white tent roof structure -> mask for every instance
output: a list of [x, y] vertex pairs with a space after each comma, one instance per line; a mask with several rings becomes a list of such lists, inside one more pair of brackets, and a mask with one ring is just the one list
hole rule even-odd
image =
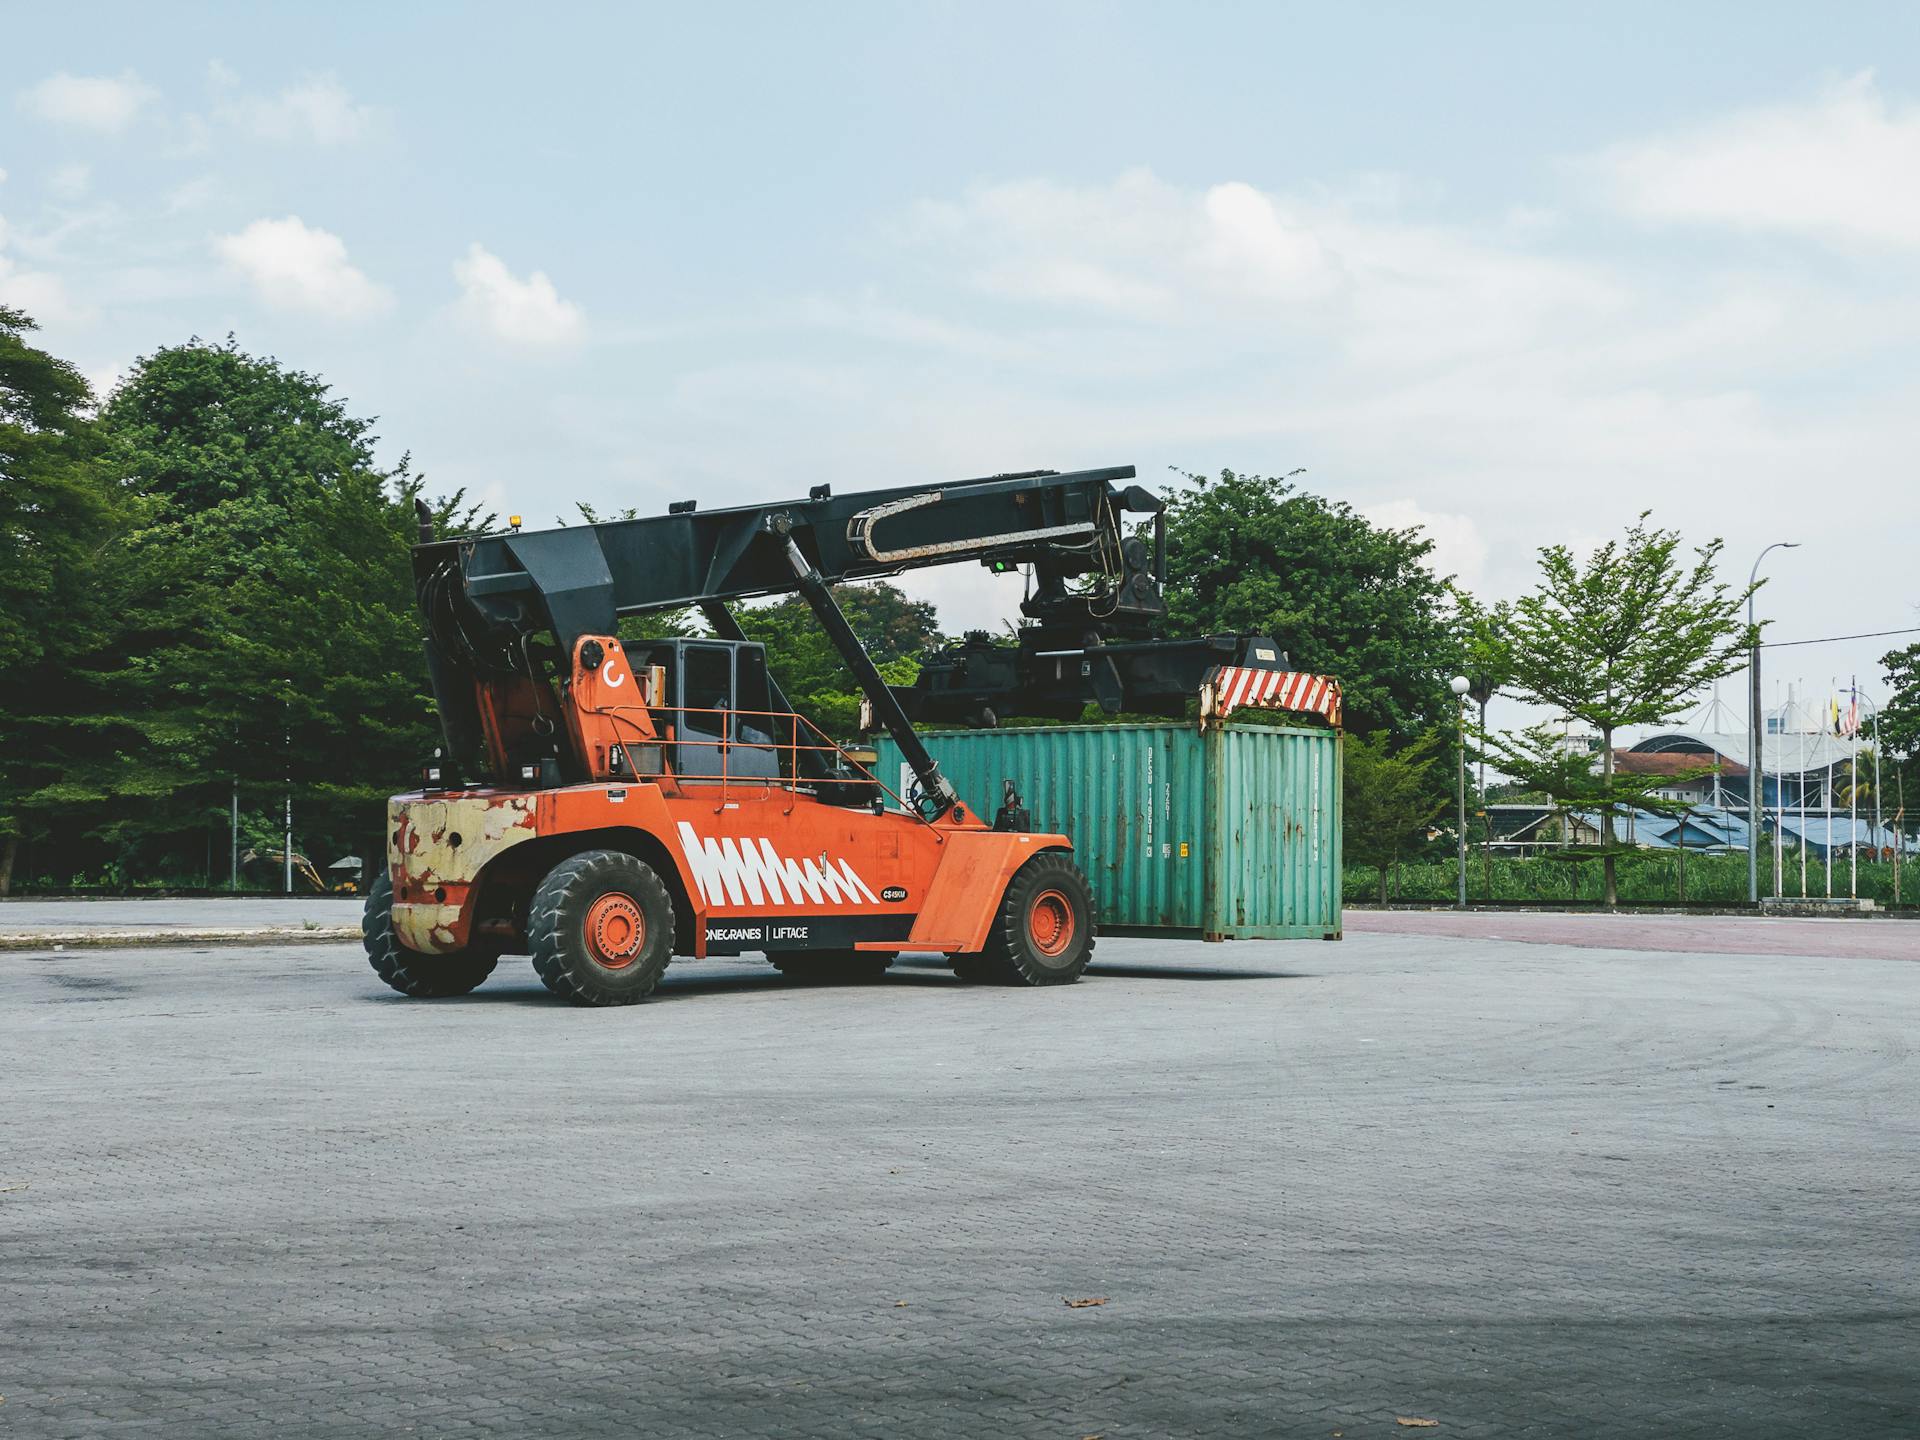
[[[1766, 732], [1762, 738], [1762, 762], [1767, 773], [1774, 776], [1810, 774], [1845, 764], [1855, 753], [1869, 750], [1871, 728], [1863, 728], [1857, 739], [1834, 734], [1828, 700], [1813, 702], [1791, 694], [1786, 703], [1766, 712]], [[1709, 765], [1713, 754], [1750, 769], [1750, 741], [1743, 714], [1736, 714], [1715, 696], [1701, 706], [1677, 726], [1653, 731], [1627, 748], [1640, 753], [1696, 753]], [[1863, 724], [1870, 727], [1871, 719], [1863, 716]]]
[[[1801, 731], [1763, 735], [1762, 762], [1769, 775], [1810, 773], [1845, 764], [1855, 752], [1855, 741], [1834, 735]], [[1650, 736], [1629, 747], [1638, 753], [1698, 752], [1704, 764], [1710, 763], [1711, 753], [1749, 769], [1750, 737], [1744, 733], [1685, 731], [1675, 730]]]

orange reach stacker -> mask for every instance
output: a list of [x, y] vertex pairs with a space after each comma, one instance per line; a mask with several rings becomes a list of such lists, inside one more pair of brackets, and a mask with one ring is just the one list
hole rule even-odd
[[[1089, 890], [1065, 835], [1030, 833], [1013, 782], [992, 824], [962, 805], [911, 727], [914, 719], [992, 725], [997, 713], [1072, 719], [1085, 707], [1177, 715], [1216, 667], [1286, 671], [1287, 659], [1268, 637], [1150, 638], [1165, 609], [1162, 503], [1119, 467], [1073, 473], [1035, 472], [834, 497], [821, 485], [805, 500], [700, 513], [690, 500], [659, 517], [434, 541], [424, 511], [414, 563], [430, 672], [447, 743], [423, 769], [424, 787], [390, 802], [386, 869], [369, 894], [363, 930], [373, 969], [393, 988], [418, 997], [461, 995], [484, 981], [504, 952], [525, 953], [553, 993], [597, 1006], [633, 1003], [650, 993], [672, 957], [761, 952], [788, 974], [851, 980], [880, 974], [901, 950], [941, 951], [964, 980], [1036, 985], [1076, 980], [1094, 948]], [[966, 560], [1000, 571], [1032, 567], [1018, 644], [995, 644], [981, 633], [926, 661], [915, 686], [889, 688], [847, 624], [829, 585]], [[863, 689], [863, 719], [888, 729], [917, 779], [898, 797], [789, 707], [758, 644], [746, 641], [727, 602], [796, 591], [803, 597]], [[698, 605], [716, 638], [621, 642], [619, 617]], [[1152, 516], [1151, 540], [1128, 531], [1127, 512]]]

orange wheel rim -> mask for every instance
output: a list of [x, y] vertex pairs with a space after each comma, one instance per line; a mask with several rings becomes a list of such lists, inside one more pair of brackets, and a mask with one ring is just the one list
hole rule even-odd
[[630, 896], [616, 892], [601, 895], [590, 906], [583, 924], [584, 937], [589, 954], [601, 966], [608, 969], [623, 969], [634, 963], [646, 941], [646, 922], [641, 910]]
[[1074, 937], [1076, 925], [1073, 907], [1063, 892], [1051, 889], [1036, 895], [1029, 912], [1028, 927], [1034, 947], [1047, 957], [1056, 957], [1066, 950]]

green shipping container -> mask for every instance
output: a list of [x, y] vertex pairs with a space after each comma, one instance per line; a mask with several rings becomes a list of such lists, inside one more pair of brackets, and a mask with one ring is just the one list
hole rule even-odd
[[[930, 731], [921, 738], [966, 805], [990, 822], [1000, 806], [1004, 778], [1015, 782], [1037, 831], [1066, 833], [1092, 886], [1100, 932], [1208, 939], [1339, 938], [1341, 931], [1341, 751], [1338, 731], [1229, 723], [1203, 731], [1187, 723]], [[891, 738], [877, 742], [876, 777], [905, 796], [914, 779]]]

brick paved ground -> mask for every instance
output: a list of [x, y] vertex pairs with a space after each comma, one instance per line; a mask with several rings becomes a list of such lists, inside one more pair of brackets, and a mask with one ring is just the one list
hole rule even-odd
[[[1212, 947], [1110, 941], [1083, 985], [1038, 993], [966, 989], [923, 963], [870, 990], [790, 990], [752, 961], [677, 966], [658, 1000], [636, 1010], [586, 1013], [550, 1002], [516, 961], [467, 1001], [411, 1003], [383, 991], [350, 947], [0, 955], [0, 1431], [9, 1436], [167, 1435], [1322, 1436], [1897, 1436], [1920, 1432], [1919, 1067], [1920, 967], [1895, 961], [1670, 954], [1359, 934], [1344, 942]], [[1432, 1433], [1397, 1427], [1396, 1415], [1440, 1420]]]

